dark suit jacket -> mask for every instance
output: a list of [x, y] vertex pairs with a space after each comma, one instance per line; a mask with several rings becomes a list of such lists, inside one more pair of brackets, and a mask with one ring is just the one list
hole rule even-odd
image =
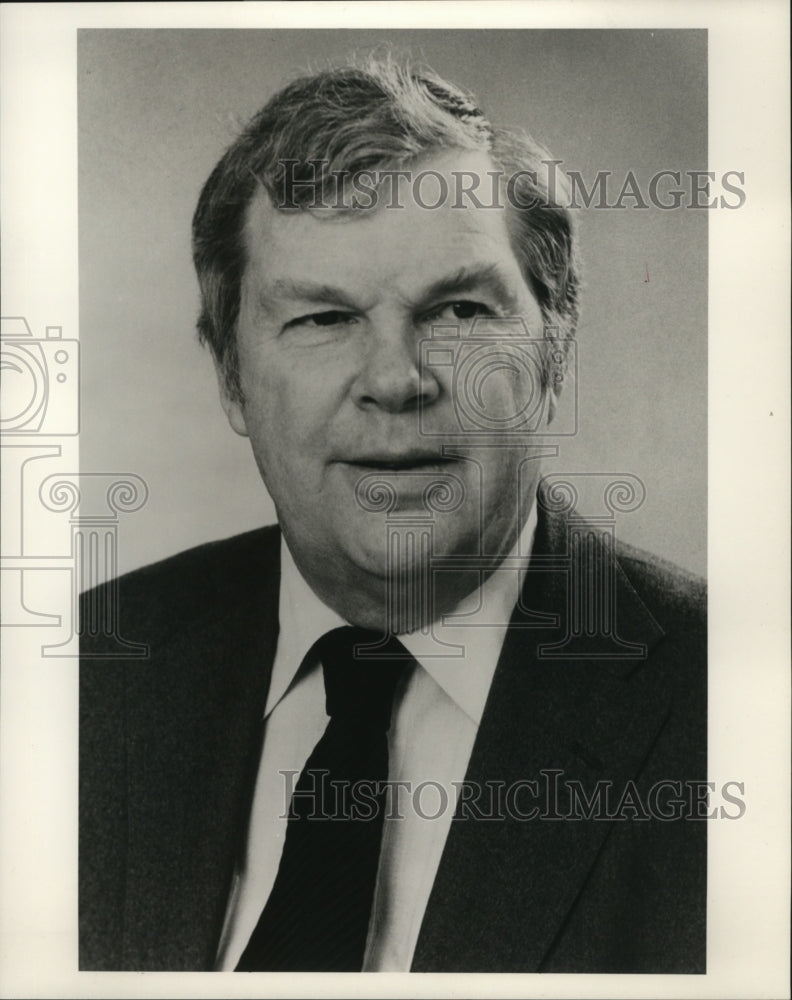
[[[548, 781], [539, 772], [559, 770], [556, 813], [573, 819], [454, 819], [414, 953], [413, 971], [501, 971], [684, 973], [705, 972], [706, 821], [639, 817], [658, 782], [706, 779], [706, 648], [703, 589], [698, 581], [639, 551], [619, 545], [609, 584], [606, 563], [586, 563], [593, 594], [615, 607], [616, 635], [574, 634], [581, 605], [570, 586], [568, 525], [541, 512], [521, 606], [515, 612], [493, 680], [466, 777], [470, 783]], [[261, 722], [278, 633], [279, 531], [266, 528], [179, 554], [85, 596], [80, 702], [80, 967], [86, 970], [210, 970], [213, 965], [237, 852], [243, 842], [260, 747]], [[103, 659], [108, 636], [84, 625], [118, 601], [122, 634], [151, 647], [148, 659]], [[590, 798], [601, 781], [612, 782], [612, 805], [630, 787], [641, 797], [608, 821], [597, 809], [589, 820], [569, 806], [569, 783], [576, 780]], [[594, 545], [599, 554], [611, 552], [605, 536]], [[515, 801], [525, 815], [531, 802], [524, 795]]]

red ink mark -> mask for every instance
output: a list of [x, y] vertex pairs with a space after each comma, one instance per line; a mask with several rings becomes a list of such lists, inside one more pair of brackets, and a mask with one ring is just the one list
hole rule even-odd
[[645, 272], [646, 276], [644, 280], [644, 283], [649, 283], [650, 280], [648, 270], [648, 266], [645, 262]]

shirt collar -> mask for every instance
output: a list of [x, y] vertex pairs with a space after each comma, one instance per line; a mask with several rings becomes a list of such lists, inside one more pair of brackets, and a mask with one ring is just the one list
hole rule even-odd
[[[474, 723], [479, 724], [512, 612], [517, 602], [532, 549], [537, 517], [535, 502], [516, 543], [507, 557], [482, 585], [464, 598], [451, 613], [442, 616], [428, 629], [400, 635], [399, 639], [420, 665]], [[281, 549], [281, 582], [279, 602], [280, 633], [267, 702], [266, 715], [275, 707], [295, 681], [300, 666], [315, 641], [333, 628], [349, 624], [316, 596], [299, 571], [282, 536]]]
[[279, 600], [279, 638], [267, 700], [265, 715], [269, 714], [290, 688], [306, 655], [317, 640], [331, 629], [350, 624], [325, 604], [316, 596], [299, 571], [282, 534], [281, 539], [281, 578]]

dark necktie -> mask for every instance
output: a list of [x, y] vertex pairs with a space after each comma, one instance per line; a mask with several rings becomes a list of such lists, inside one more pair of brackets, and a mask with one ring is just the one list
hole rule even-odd
[[[328, 726], [307, 761], [294, 789], [282, 856], [275, 883], [257, 925], [236, 967], [236, 971], [361, 971], [379, 861], [388, 770], [387, 738], [396, 683], [411, 657], [394, 637], [373, 651], [371, 647], [381, 638], [374, 632], [348, 626], [329, 632], [313, 647], [323, 665]], [[355, 646], [368, 646], [366, 659], [355, 655]]]

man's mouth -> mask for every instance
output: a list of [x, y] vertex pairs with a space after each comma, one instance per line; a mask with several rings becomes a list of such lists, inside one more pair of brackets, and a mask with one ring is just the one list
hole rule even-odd
[[451, 458], [435, 454], [409, 454], [397, 456], [368, 456], [351, 459], [346, 464], [362, 469], [373, 471], [430, 471], [439, 470], [452, 464], [455, 460]]

